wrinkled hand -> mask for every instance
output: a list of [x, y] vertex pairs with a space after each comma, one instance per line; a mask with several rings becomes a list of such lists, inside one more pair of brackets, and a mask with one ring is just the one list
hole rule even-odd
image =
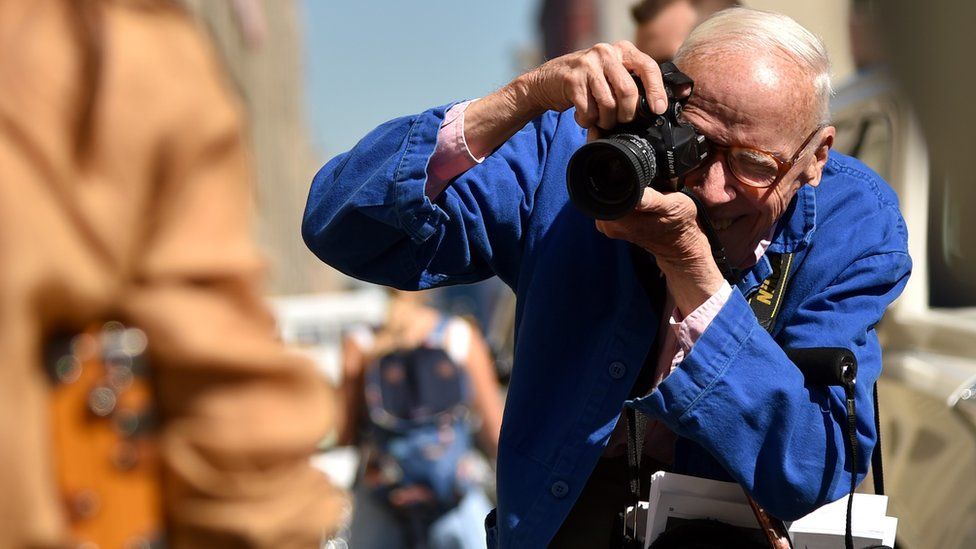
[[596, 228], [610, 238], [627, 240], [643, 248], [653, 254], [659, 262], [674, 263], [691, 261], [712, 256], [706, 239], [697, 222], [696, 207], [690, 198], [681, 193], [673, 193], [663, 194], [652, 188], [646, 188], [638, 206], [626, 216], [615, 220], [596, 220]]
[[645, 88], [648, 102], [654, 112], [660, 114], [666, 110], [667, 98], [658, 64], [628, 41], [620, 41], [613, 44], [600, 43], [588, 49], [568, 54], [552, 60], [525, 75], [526, 96], [540, 110], [564, 111], [576, 107], [575, 118], [580, 127], [609, 129], [619, 124], [633, 120], [639, 101], [638, 89], [629, 72], [637, 74]]
[[688, 315], [718, 291], [724, 280], [712, 256], [708, 240], [698, 224], [696, 207], [689, 197], [681, 193], [663, 194], [650, 187], [645, 189], [639, 205], [627, 215], [617, 220], [597, 220], [596, 228], [610, 238], [627, 240], [654, 254], [658, 266], [667, 279], [669, 290], [674, 298], [676, 306], [683, 315]]

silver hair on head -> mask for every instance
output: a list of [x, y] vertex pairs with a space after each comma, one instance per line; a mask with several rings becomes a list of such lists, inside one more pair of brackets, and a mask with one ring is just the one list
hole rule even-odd
[[829, 123], [829, 102], [833, 92], [830, 75], [830, 62], [823, 42], [815, 35], [786, 15], [742, 7], [720, 11], [697, 26], [675, 55], [674, 62], [680, 67], [682, 60], [696, 57], [702, 53], [779, 50], [793, 58], [811, 77], [817, 103], [819, 123]]

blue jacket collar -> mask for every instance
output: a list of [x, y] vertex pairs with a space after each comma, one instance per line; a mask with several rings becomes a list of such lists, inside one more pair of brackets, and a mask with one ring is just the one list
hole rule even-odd
[[797, 192], [778, 224], [768, 251], [776, 253], [794, 253], [805, 247], [812, 240], [816, 227], [816, 196], [815, 187], [808, 185], [803, 185]]
[[[812, 239], [816, 228], [816, 197], [815, 188], [809, 185], [804, 185], [797, 192], [786, 211], [778, 223], [773, 238], [767, 251], [779, 254], [795, 253], [806, 247]], [[765, 280], [773, 272], [767, 255], [763, 255], [753, 267], [743, 275], [742, 279], [736, 284], [742, 294], [747, 296]]]

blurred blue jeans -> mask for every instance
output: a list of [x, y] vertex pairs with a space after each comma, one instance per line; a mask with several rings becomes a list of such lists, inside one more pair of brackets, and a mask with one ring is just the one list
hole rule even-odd
[[[484, 492], [479, 488], [472, 488], [459, 503], [457, 507], [437, 519], [431, 526], [428, 532], [428, 549], [485, 549], [487, 545], [484, 524], [485, 516], [492, 510], [492, 505]], [[371, 494], [369, 490], [364, 488], [357, 488], [354, 492], [354, 512], [350, 529], [349, 547], [357, 549], [412, 549], [405, 544], [400, 522], [391, 512], [388, 506]]]

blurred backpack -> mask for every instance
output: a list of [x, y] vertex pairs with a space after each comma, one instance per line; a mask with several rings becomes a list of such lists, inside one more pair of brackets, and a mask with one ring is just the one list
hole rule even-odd
[[463, 457], [471, 450], [472, 442], [468, 403], [470, 394], [468, 379], [464, 368], [452, 359], [446, 349], [446, 333], [450, 318], [442, 316], [434, 330], [424, 343], [414, 348], [397, 350], [377, 358], [368, 366], [364, 376], [369, 452], [364, 480], [370, 488], [386, 498], [394, 508], [413, 511], [424, 510], [437, 514], [454, 507], [465, 493], [469, 484], [461, 470]]

